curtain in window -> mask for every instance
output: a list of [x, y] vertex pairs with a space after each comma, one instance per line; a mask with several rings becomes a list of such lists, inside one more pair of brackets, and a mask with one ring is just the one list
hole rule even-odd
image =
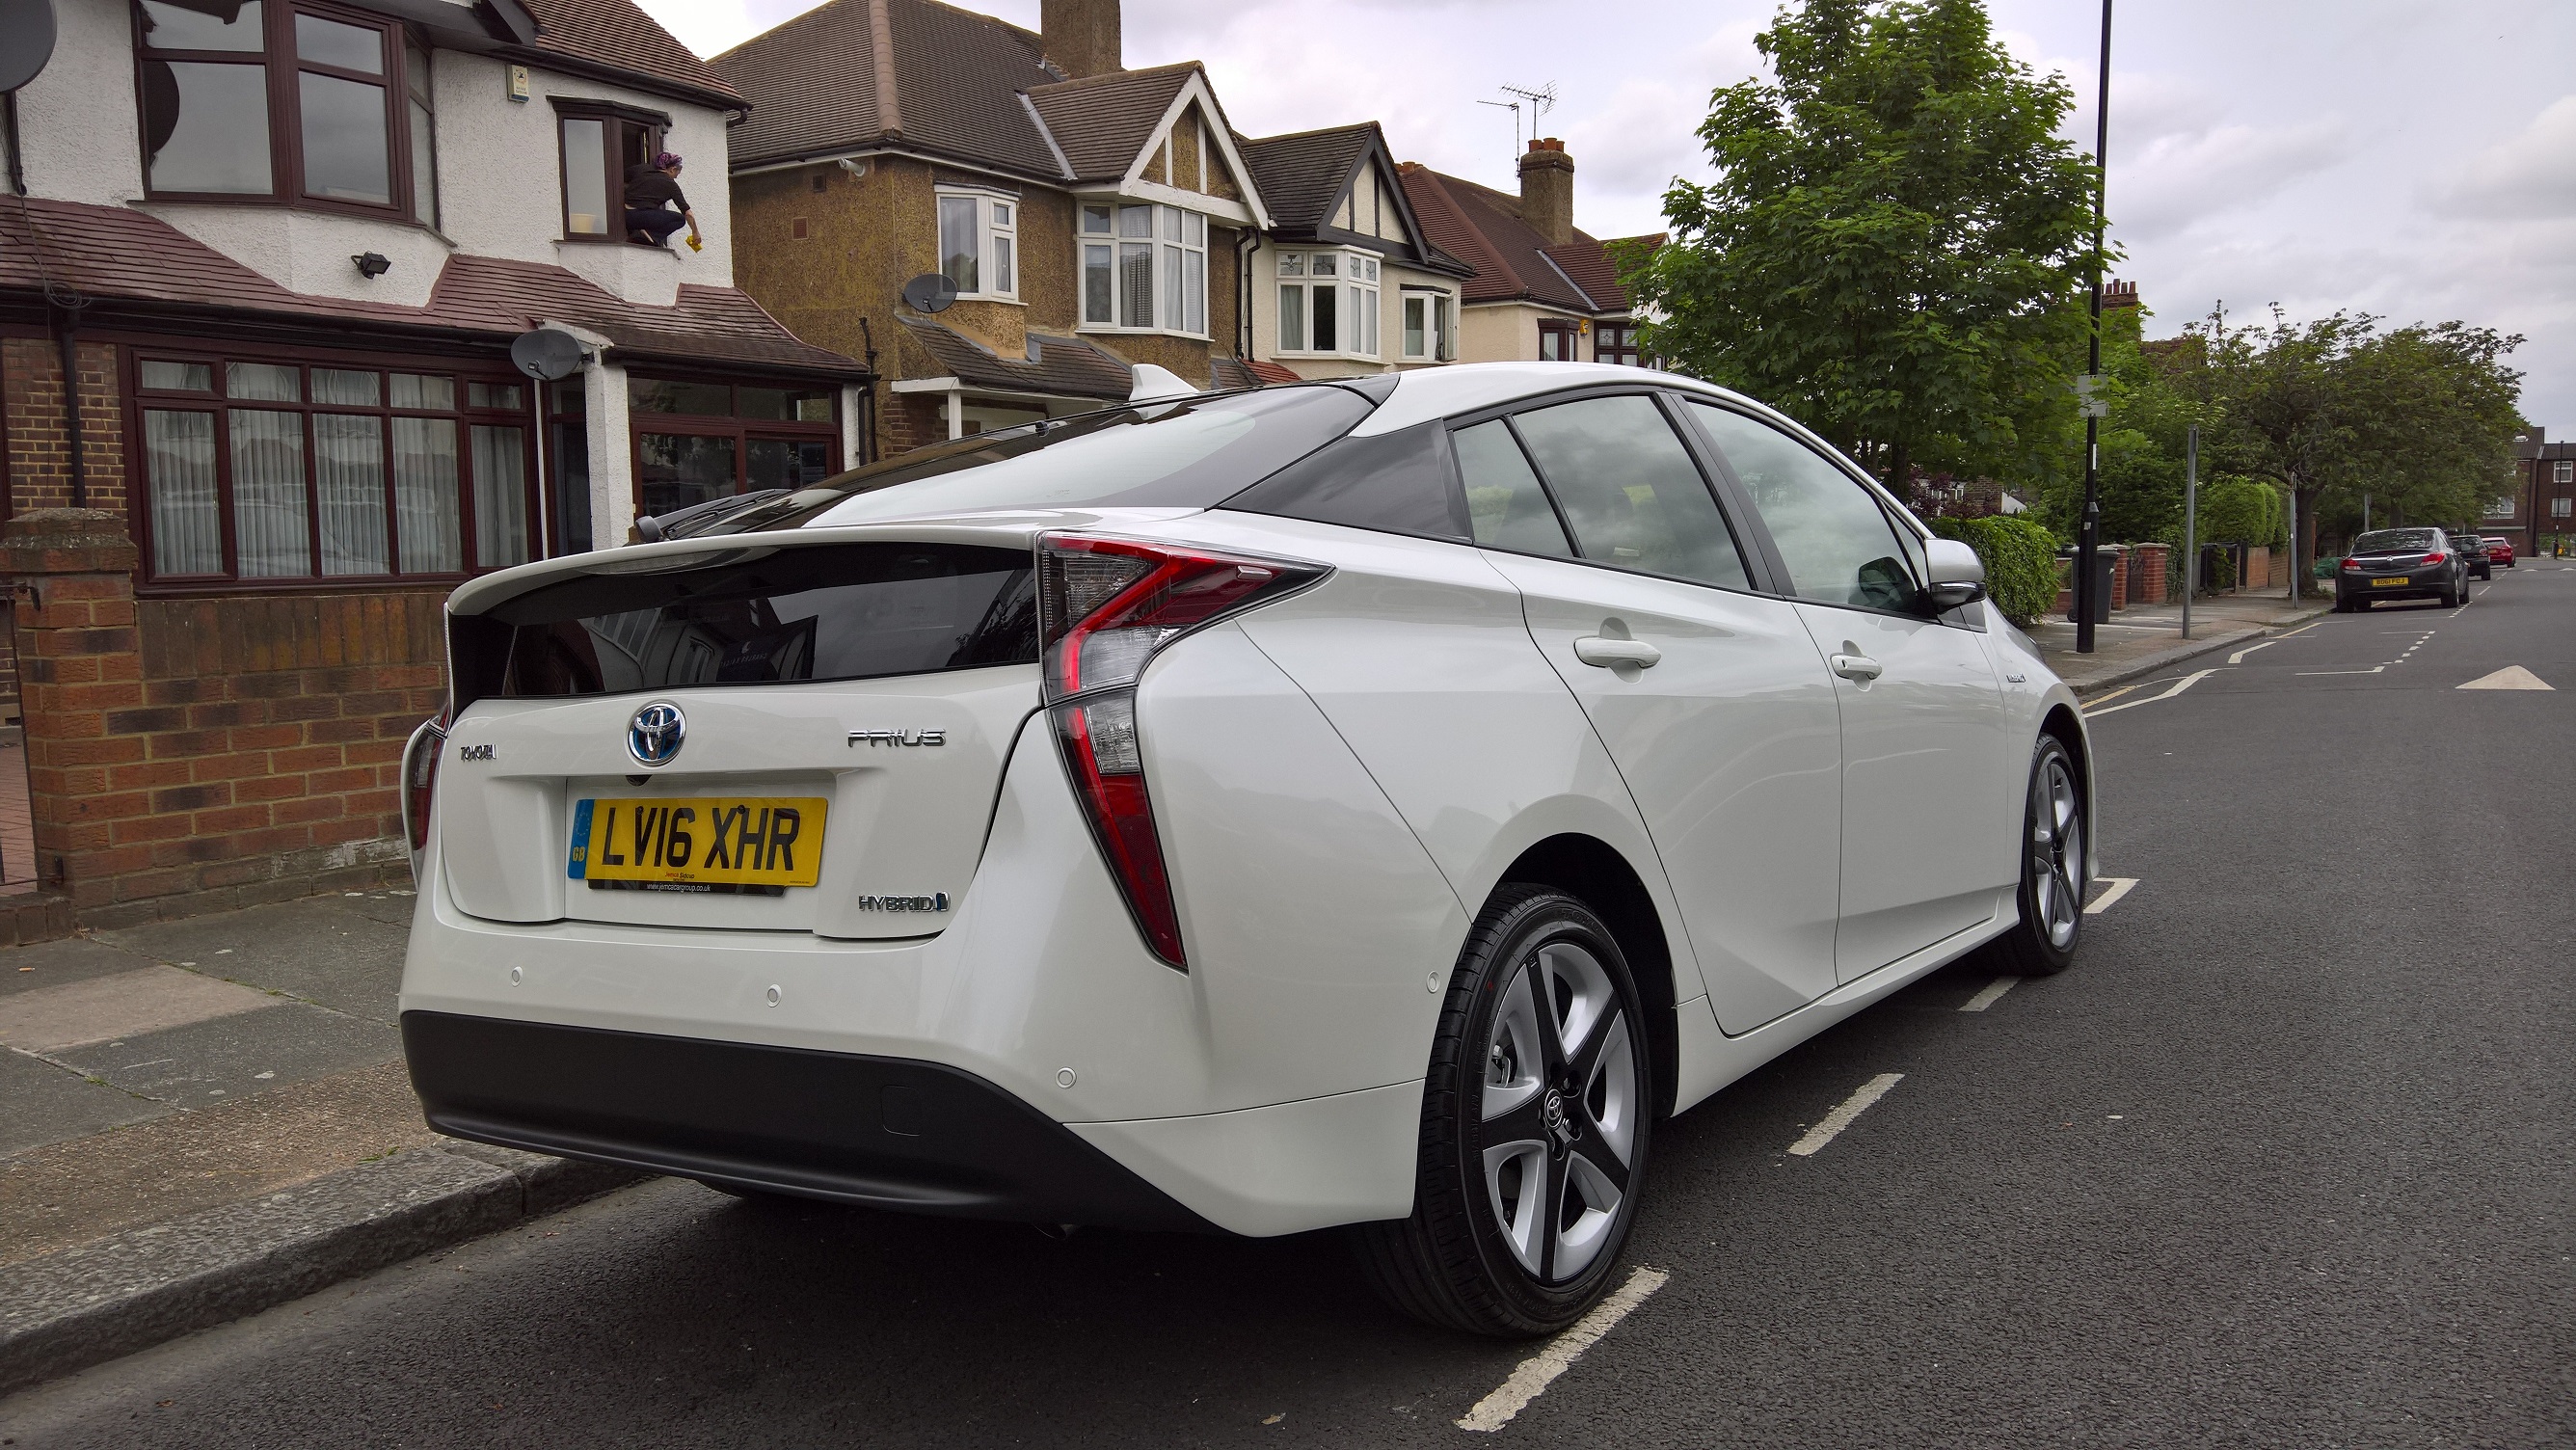
[[380, 575], [388, 572], [382, 420], [372, 415], [317, 414], [314, 419], [314, 444], [323, 575]]
[[941, 197], [938, 201], [942, 271], [961, 293], [979, 292], [979, 265], [982, 230], [978, 223], [979, 201], [972, 197]]
[[472, 429], [472, 454], [476, 510], [476, 556], [480, 567], [495, 568], [529, 561], [524, 429], [514, 426], [475, 425]]
[[1305, 307], [1306, 289], [1302, 284], [1289, 284], [1279, 288], [1279, 333], [1277, 345], [1281, 350], [1300, 351], [1306, 349]]
[[214, 574], [223, 571], [218, 507], [214, 418], [211, 413], [146, 410], [143, 414], [155, 575]]
[[1183, 297], [1184, 301], [1184, 330], [1194, 334], [1206, 333], [1206, 257], [1203, 252], [1192, 251], [1185, 254]]
[[1086, 244], [1083, 249], [1084, 259], [1084, 320], [1089, 323], [1108, 324], [1113, 321], [1113, 276], [1110, 246], [1101, 244]]
[[1120, 326], [1148, 328], [1154, 326], [1153, 244], [1149, 242], [1125, 242], [1120, 244]]
[[233, 408], [229, 413], [234, 524], [239, 575], [246, 577], [306, 576], [312, 573], [305, 479], [303, 415], [297, 413]]
[[1183, 298], [1185, 281], [1182, 249], [1168, 245], [1163, 248], [1164, 292], [1163, 316], [1167, 327], [1180, 327], [1187, 313]]
[[458, 471], [458, 440], [456, 423], [443, 419], [399, 418], [393, 419], [393, 468], [401, 570], [407, 573], [457, 572], [463, 569]]

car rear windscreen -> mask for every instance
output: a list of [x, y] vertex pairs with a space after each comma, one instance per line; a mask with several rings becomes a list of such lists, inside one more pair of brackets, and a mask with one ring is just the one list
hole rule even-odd
[[807, 547], [728, 549], [704, 565], [650, 573], [583, 575], [512, 598], [483, 615], [456, 617], [451, 634], [459, 705], [478, 697], [569, 697], [702, 687], [860, 679], [1036, 662], [1038, 633], [1031, 555], [1023, 550], [954, 544], [871, 542]]
[[2437, 535], [2432, 529], [2393, 529], [2364, 533], [2355, 540], [2352, 552], [2356, 554], [2369, 553], [2425, 552], [2435, 548]]
[[1127, 507], [1212, 507], [1350, 431], [1376, 404], [1355, 390], [1335, 385], [1300, 385], [1245, 392], [1191, 396], [1009, 428], [908, 452], [743, 511], [693, 535], [703, 537], [806, 526], [835, 526], [986, 510]]

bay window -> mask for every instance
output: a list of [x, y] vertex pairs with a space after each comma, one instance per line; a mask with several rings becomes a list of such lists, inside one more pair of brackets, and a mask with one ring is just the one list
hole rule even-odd
[[143, 357], [134, 364], [142, 453], [142, 527], [151, 579], [170, 582], [453, 576], [526, 562], [534, 556], [534, 473], [524, 380], [508, 375], [470, 376], [419, 361], [381, 364], [346, 358], [327, 365], [233, 357]]
[[1207, 334], [1207, 216], [1181, 208], [1139, 204], [1086, 204], [1081, 208], [1079, 245], [1084, 326], [1132, 330], [1151, 330], [1198, 336]]
[[796, 489], [840, 472], [837, 389], [828, 385], [754, 384], [629, 376], [629, 417], [634, 435], [637, 513], [658, 516], [720, 497], [770, 489]]
[[221, 199], [260, 198], [374, 211], [434, 224], [437, 215], [428, 52], [385, 17], [286, 0], [246, 0], [224, 5], [189, 4], [184, 0], [136, 0], [133, 7], [147, 192], [157, 198]]
[[943, 192], [937, 196], [941, 272], [963, 297], [1017, 299], [1016, 242], [1018, 202], [976, 194]]
[[1374, 359], [1379, 357], [1380, 258], [1359, 252], [1281, 252], [1276, 263], [1279, 297], [1277, 350], [1285, 352], [1330, 353]]
[[1538, 359], [1553, 361], [1579, 361], [1579, 325], [1576, 321], [1561, 319], [1543, 319], [1538, 324]]

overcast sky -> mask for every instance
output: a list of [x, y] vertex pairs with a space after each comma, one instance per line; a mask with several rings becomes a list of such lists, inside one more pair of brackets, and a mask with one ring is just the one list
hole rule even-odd
[[[2112, 79], [2109, 207], [2115, 240], [2152, 313], [2150, 335], [2169, 334], [2222, 300], [2238, 321], [2258, 320], [2275, 301], [2297, 319], [2353, 307], [2402, 323], [2456, 318], [2524, 335], [2525, 416], [2576, 437], [2576, 37], [2576, 5], [2566, 0], [2127, 0], [2116, 17]], [[1660, 230], [1659, 194], [1674, 175], [1706, 176], [1695, 135], [1711, 90], [1757, 72], [1752, 36], [1770, 20], [1772, 0], [1129, 0], [1124, 55], [1131, 66], [1201, 59], [1236, 129], [1262, 135], [1377, 118], [1397, 155], [1500, 187], [1515, 188], [1513, 113], [1476, 103], [1552, 83], [1561, 97], [1538, 133], [1562, 137], [1577, 165], [1577, 225], [1602, 237]], [[2082, 0], [1990, 0], [2000, 34], [2034, 68], [2065, 73], [2082, 100], [2068, 128], [2090, 150], [2099, 7]], [[808, 0], [642, 0], [644, 7], [703, 55], [723, 49], [809, 7]], [[973, 8], [1036, 29], [1039, 0], [991, 0]]]

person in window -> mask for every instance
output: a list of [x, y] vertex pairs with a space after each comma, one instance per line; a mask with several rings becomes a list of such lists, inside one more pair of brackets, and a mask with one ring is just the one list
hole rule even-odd
[[624, 201], [629, 240], [659, 246], [666, 245], [670, 235], [685, 224], [689, 229], [689, 240], [694, 250], [703, 243], [695, 218], [676, 182], [683, 165], [680, 155], [662, 151], [647, 163], [630, 169], [626, 179]]

